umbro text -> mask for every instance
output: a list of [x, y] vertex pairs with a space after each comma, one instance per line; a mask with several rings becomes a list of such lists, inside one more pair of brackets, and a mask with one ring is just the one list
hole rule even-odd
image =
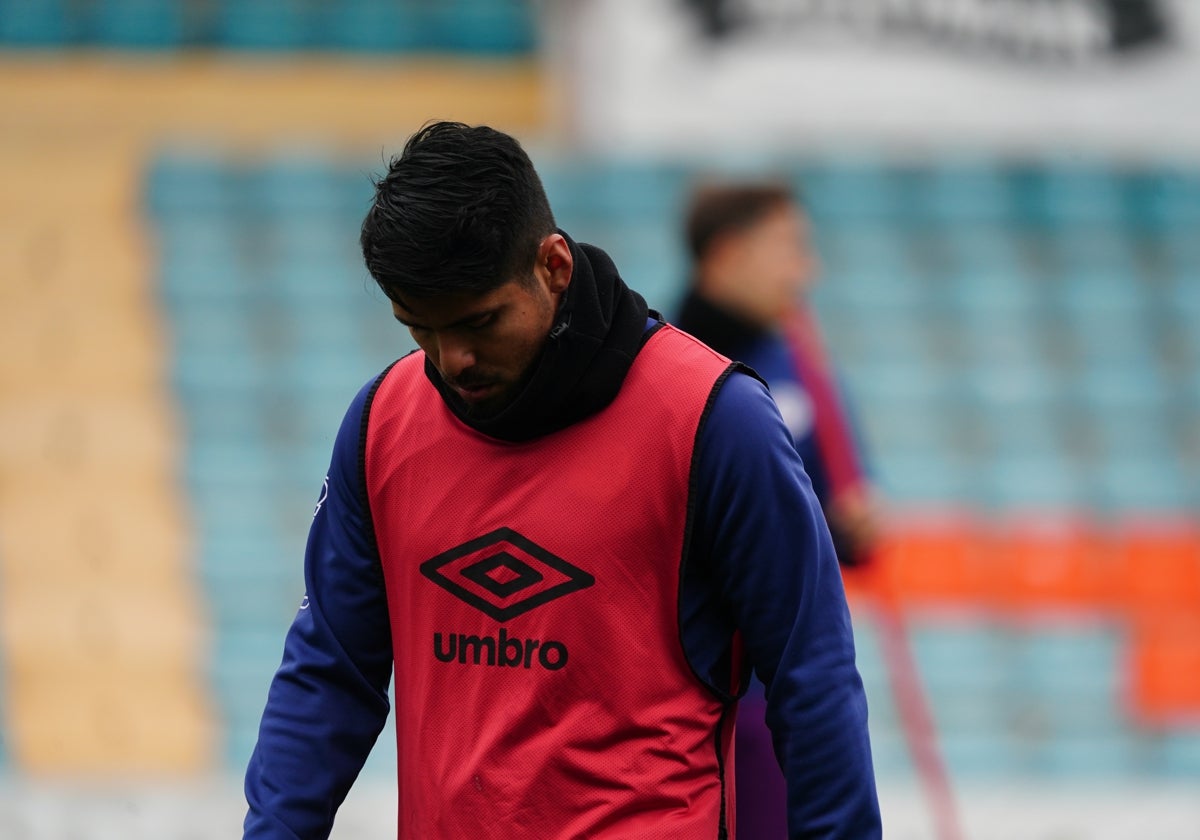
[[536, 664], [547, 670], [556, 671], [566, 666], [569, 652], [562, 642], [551, 640], [542, 641], [508, 636], [505, 629], [501, 628], [497, 637], [435, 632], [433, 636], [433, 653], [440, 662], [507, 667], [522, 667], [528, 669]]

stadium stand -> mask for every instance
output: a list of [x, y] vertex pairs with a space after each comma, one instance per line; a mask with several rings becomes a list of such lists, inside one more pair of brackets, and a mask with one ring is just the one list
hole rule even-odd
[[[1156, 172], [1047, 161], [918, 169], [875, 161], [816, 160], [797, 164], [795, 173], [812, 206], [826, 268], [819, 300], [890, 496], [905, 511], [893, 534], [894, 574], [914, 616], [917, 655], [929, 687], [949, 764], [957, 775], [1122, 776], [1152, 767], [1163, 773], [1190, 773], [1200, 761], [1185, 745], [1196, 733], [1178, 720], [1198, 714], [1195, 611], [1200, 605], [1200, 539], [1181, 523], [1199, 507], [1197, 462], [1168, 431], [1189, 397], [1164, 382], [1179, 375], [1148, 319], [1158, 311], [1180, 317], [1168, 298], [1196, 278], [1156, 257], [1182, 222], [1137, 189], [1162, 177]], [[188, 481], [201, 523], [201, 568], [218, 621], [212, 677], [230, 731], [230, 761], [244, 760], [278, 645], [273, 642], [295, 605], [305, 517], [318, 490], [330, 436], [352, 391], [410, 345], [366, 277], [353, 245], [369, 187], [362, 168], [310, 157], [253, 165], [186, 158], [160, 158], [148, 177], [149, 208], [162, 233], [164, 302], [175, 328], [175, 382], [189, 424]], [[610, 247], [625, 274], [659, 308], [669, 312], [683, 280], [673, 227], [690, 172], [679, 166], [550, 159], [542, 167], [564, 228]], [[910, 771], [874, 644], [869, 602], [857, 599], [864, 674], [871, 692], [880, 772]], [[1140, 727], [1142, 718], [1173, 721], [1179, 740]], [[931, 196], [916, 214], [906, 196]], [[986, 204], [970, 185], [988, 184]], [[1159, 273], [1145, 276], [1147, 257]]]
[[[0, 75], [22, 82], [0, 84], [0, 270], [0, 430], [0, 768], [9, 776], [238, 776], [245, 764], [284, 631], [300, 599], [303, 540], [341, 413], [357, 387], [411, 345], [364, 274], [354, 243], [380, 149], [432, 114], [498, 124], [534, 137], [547, 118], [530, 5], [520, 0], [255, 0], [0, 0]], [[953, 155], [916, 162], [860, 151], [784, 163], [811, 206], [825, 271], [816, 301], [874, 456], [874, 469], [897, 509], [883, 557], [907, 616], [946, 757], [956, 780], [1193, 782], [1200, 777], [1200, 246], [1200, 171], [1190, 162]], [[630, 282], [667, 313], [684, 285], [676, 225], [692, 164], [583, 158], [535, 153], [563, 228], [609, 249]], [[0, 797], [0, 836], [133, 838], [126, 800], [16, 784]], [[889, 688], [870, 591], [848, 575], [882, 790], [915, 774]], [[149, 838], [205, 821], [207, 806], [186, 798], [134, 818]], [[385, 733], [366, 774], [386, 779], [395, 747]], [[378, 832], [375, 802], [360, 823], [349, 813], [342, 837]], [[236, 792], [217, 796], [237, 820]], [[1011, 815], [1005, 801], [981, 814]], [[66, 53], [108, 52], [99, 62]]]

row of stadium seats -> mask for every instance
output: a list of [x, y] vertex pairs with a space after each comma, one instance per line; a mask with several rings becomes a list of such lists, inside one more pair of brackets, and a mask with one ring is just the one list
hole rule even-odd
[[[811, 196], [825, 270], [816, 301], [878, 457], [877, 471], [892, 494], [917, 501], [960, 498], [999, 507], [1028, 503], [1107, 508], [1152, 506], [1180, 509], [1200, 504], [1197, 430], [1188, 420], [1200, 406], [1200, 282], [1200, 251], [1189, 237], [1116, 225], [1084, 233], [1056, 228], [1033, 235], [1021, 226], [949, 224], [916, 235], [898, 214], [896, 226], [858, 224], [817, 203], [833, 179], [809, 163], [790, 168], [826, 185]], [[408, 346], [361, 267], [355, 234], [370, 191], [368, 168], [316, 160], [285, 159], [262, 166], [235, 167], [218, 161], [167, 159], [150, 173], [150, 208], [162, 224], [160, 244], [167, 299], [186, 294], [175, 329], [181, 357], [175, 380], [185, 394], [196, 388], [240, 392], [277, 387], [320, 391], [363, 378]], [[630, 282], [663, 312], [673, 311], [687, 268], [677, 240], [677, 219], [688, 174], [678, 166], [571, 165], [543, 168], [562, 225], [578, 237], [605, 244]], [[248, 361], [231, 374], [212, 358], [236, 346]], [[303, 325], [319, 320], [326, 344], [312, 342]], [[933, 167], [923, 177], [930, 185], [948, 178]], [[624, 204], [617, 204], [614, 184], [628, 189]]]
[[[1029, 224], [1007, 214], [916, 227], [907, 213], [867, 220], [848, 207], [858, 182], [841, 162], [807, 161], [788, 167], [809, 194], [825, 271], [816, 303], [857, 408], [883, 485], [897, 503], [1004, 513], [1003, 527], [943, 524], [926, 532], [910, 529], [890, 549], [903, 555], [896, 585], [917, 620], [916, 644], [952, 768], [957, 772], [1200, 773], [1200, 735], [1161, 723], [1177, 709], [1200, 707], [1194, 684], [1169, 677], [1191, 661], [1200, 633], [1187, 628], [1176, 647], [1117, 605], [1115, 593], [1147, 580], [1191, 594], [1186, 571], [1200, 567], [1200, 540], [1146, 552], [1128, 531], [1029, 530], [1022, 516], [1032, 509], [1120, 522], [1148, 511], [1191, 514], [1200, 508], [1200, 440], [1192, 422], [1197, 407], [1200, 253], [1181, 233], [1186, 217], [1158, 208], [1154, 226], [1109, 217], [1100, 227], [1081, 228], [1064, 215]], [[291, 156], [256, 162], [166, 156], [147, 175], [146, 206], [156, 224], [162, 301], [168, 313], [175, 356], [172, 375], [189, 433], [185, 473], [199, 532], [198, 576], [206, 588], [216, 629], [209, 674], [227, 725], [229, 764], [244, 763], [286, 628], [303, 592], [300, 563], [305, 535], [342, 412], [359, 386], [413, 345], [360, 265], [356, 232], [370, 194], [369, 165]], [[683, 288], [685, 261], [677, 241], [679, 214], [690, 173], [679, 166], [555, 160], [541, 166], [560, 224], [579, 239], [601, 243], [653, 305], [669, 313]], [[855, 608], [882, 772], [905, 772], [906, 753], [871, 623], [869, 593], [858, 593]], [[884, 180], [975, 196], [936, 165], [925, 171], [875, 168]], [[1002, 169], [992, 194], [1005, 203], [1025, 180], [1053, 181], [1051, 163]], [[1130, 183], [1173, 183], [1163, 171], [1114, 173]], [[1087, 256], [1096, 243], [1108, 262]]]
[[[1078, 780], [1141, 774], [1163, 777], [1193, 778], [1200, 772], [1200, 732], [1131, 727], [1122, 670], [1126, 655], [1121, 627], [1101, 621], [1052, 621], [1030, 624], [1005, 619], [982, 622], [958, 617], [932, 617], [913, 622], [909, 635], [938, 729], [939, 745], [950, 770], [956, 778], [1019, 777], [1057, 777]], [[855, 614], [856, 647], [871, 710], [872, 743], [877, 772], [883, 777], [913, 776], [912, 762], [894, 700], [876, 624], [866, 609]]]
[[[1189, 234], [1200, 221], [1200, 173], [1194, 166], [1085, 164], [1074, 159], [1015, 162], [991, 157], [967, 164], [950, 158], [911, 166], [874, 157], [852, 160], [823, 156], [819, 162], [758, 160], [752, 168], [797, 183], [817, 219], [836, 226], [823, 231], [831, 244], [845, 242], [858, 258], [875, 260], [880, 268], [898, 262], [894, 238], [874, 238], [882, 247], [852, 241], [864, 228], [883, 227], [880, 232], [937, 233], [950, 247], [1000, 269], [1023, 256], [1037, 258], [1039, 245], [1060, 247], [1067, 257], [1117, 276], [1128, 258], [1124, 240], [1104, 237], [1103, 230], [1115, 226], [1130, 232], [1180, 233], [1166, 242], [1192, 261], [1200, 255], [1200, 247]], [[248, 166], [190, 157], [163, 157], [149, 174], [156, 210], [167, 213], [174, 207], [190, 213], [281, 212], [336, 213], [361, 206], [365, 186], [378, 164], [354, 166], [338, 161], [283, 154]], [[547, 161], [539, 168], [548, 193], [556, 197], [555, 211], [568, 217], [593, 216], [612, 222], [670, 217], [677, 209], [692, 178], [705, 171], [735, 171], [739, 168], [717, 160], [712, 163], [602, 160]], [[198, 190], [194, 195], [174, 190], [186, 183]], [[1013, 240], [1013, 228], [1029, 237]], [[1053, 238], [1037, 240], [1038, 232], [1049, 232]]]
[[1185, 229], [1200, 220], [1200, 174], [1190, 165], [1121, 166], [1104, 160], [1073, 157], [1030, 162], [964, 158], [943, 160], [931, 169], [926, 165], [896, 165], [873, 156], [826, 159], [797, 173], [820, 216], [860, 222], [905, 223], [911, 226], [1011, 224], [1079, 228], [1116, 224], [1139, 229]]
[[532, 52], [537, 35], [526, 0], [252, 0], [189, 0], [0, 0], [0, 47], [150, 49], [209, 48], [256, 51], [279, 50], [315, 50], [392, 53], [421, 52], [515, 55]]

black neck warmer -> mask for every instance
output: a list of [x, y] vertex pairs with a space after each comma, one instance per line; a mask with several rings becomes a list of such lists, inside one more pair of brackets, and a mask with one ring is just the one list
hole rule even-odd
[[718, 352], [733, 359], [739, 358], [747, 346], [767, 334], [767, 330], [713, 303], [692, 290], [686, 296], [680, 308], [678, 320], [674, 322], [680, 329], [696, 337]]
[[616, 395], [642, 343], [648, 315], [646, 300], [626, 286], [609, 256], [594, 246], [579, 244], [567, 237], [574, 259], [572, 279], [559, 306], [554, 323], [533, 374], [515, 400], [498, 414], [484, 419], [470, 416], [463, 400], [445, 384], [435, 367], [426, 359], [425, 372], [453, 413], [466, 425], [493, 438], [513, 442], [528, 441], [566, 427], [606, 407]]

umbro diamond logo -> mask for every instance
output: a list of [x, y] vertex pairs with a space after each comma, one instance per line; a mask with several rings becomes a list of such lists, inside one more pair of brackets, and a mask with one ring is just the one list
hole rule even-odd
[[543, 548], [510, 528], [500, 528], [435, 556], [422, 564], [419, 569], [424, 576], [459, 599], [501, 622], [522, 614], [550, 601], [593, 585], [594, 577]]

